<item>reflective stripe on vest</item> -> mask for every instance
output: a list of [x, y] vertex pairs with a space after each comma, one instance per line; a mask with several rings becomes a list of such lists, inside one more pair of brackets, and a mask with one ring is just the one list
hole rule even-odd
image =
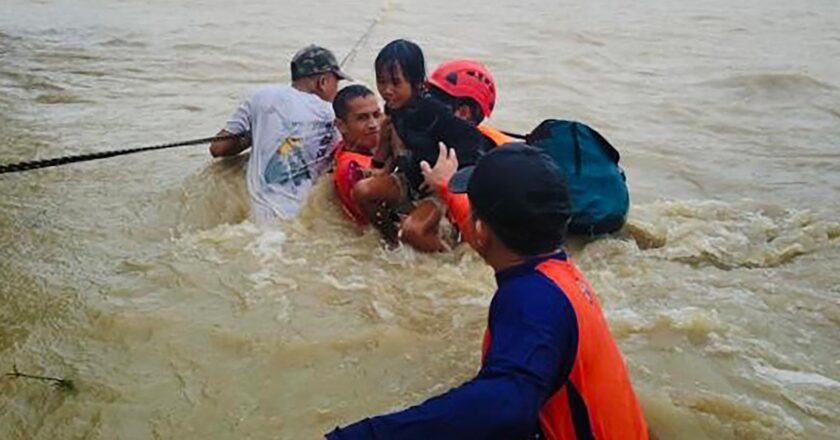
[[[578, 345], [574, 363], [567, 382], [552, 395], [541, 409], [539, 417], [543, 433], [548, 440], [600, 439], [619, 439], [648, 440], [648, 431], [646, 421], [630, 382], [623, 358], [610, 332], [597, 298], [588, 282], [571, 260], [550, 259], [540, 264], [535, 268], [559, 287], [568, 299], [575, 312], [578, 328]], [[485, 333], [482, 352], [484, 358], [491, 345], [492, 336], [488, 329]]]
[[502, 145], [508, 143], [517, 142], [517, 140], [509, 136], [494, 128], [484, 124], [479, 124], [477, 127], [481, 133], [495, 143], [496, 146]]

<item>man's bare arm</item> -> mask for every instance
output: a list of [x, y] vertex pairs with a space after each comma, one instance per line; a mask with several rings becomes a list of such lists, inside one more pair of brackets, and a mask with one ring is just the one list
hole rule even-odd
[[[223, 140], [220, 140], [212, 142], [209, 149], [210, 153], [213, 157], [233, 156], [240, 153], [251, 146], [252, 140], [250, 132], [246, 132], [244, 137], [240, 137]], [[226, 136], [231, 134], [231, 133], [223, 129], [216, 136]]]

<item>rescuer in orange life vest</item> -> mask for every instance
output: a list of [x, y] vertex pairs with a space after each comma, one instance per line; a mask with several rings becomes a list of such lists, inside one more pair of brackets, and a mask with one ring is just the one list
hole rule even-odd
[[481, 133], [496, 146], [515, 140], [500, 131], [484, 123], [485, 119], [491, 116], [494, 109], [497, 96], [496, 86], [493, 75], [484, 65], [477, 61], [469, 59], [455, 59], [441, 63], [430, 76], [427, 84], [431, 95], [451, 108], [456, 116], [475, 124]]
[[512, 143], [493, 150], [481, 158], [475, 167], [464, 168], [453, 176], [448, 185], [453, 193], [467, 192], [472, 211], [473, 245], [485, 262], [493, 268], [498, 286], [491, 303], [483, 347], [482, 366], [476, 377], [459, 387], [403, 411], [366, 419], [327, 434], [329, 440], [360, 439], [649, 439], [647, 425], [630, 382], [623, 358], [611, 335], [597, 297], [586, 279], [562, 249], [570, 213], [570, 199], [561, 172], [550, 158], [540, 150], [521, 143]]
[[[431, 96], [450, 107], [456, 116], [475, 125], [486, 139], [489, 146], [493, 147], [515, 141], [504, 133], [484, 123], [485, 119], [491, 115], [495, 107], [497, 91], [493, 75], [482, 63], [468, 59], [456, 59], [441, 63], [434, 71], [430, 77], [427, 84]], [[454, 152], [441, 145], [438, 158], [434, 169], [426, 162], [420, 164], [426, 186], [435, 191], [445, 203], [447, 210], [446, 214], [449, 221], [457, 227], [464, 242], [473, 243], [470, 225], [470, 209], [466, 194], [452, 194], [447, 189], [448, 180], [458, 167]], [[413, 234], [420, 240], [429, 240], [421, 234]], [[414, 229], [431, 228], [428, 224]]]
[[[364, 226], [369, 222], [361, 211], [352, 191], [356, 183], [369, 175], [372, 167], [372, 155], [378, 144], [373, 141], [379, 138], [380, 130], [383, 121], [379, 113], [374, 118], [371, 112], [375, 105], [375, 99], [369, 89], [360, 85], [352, 85], [341, 89], [333, 103], [337, 126], [344, 139], [337, 149], [335, 158], [334, 179], [342, 209], [357, 225]], [[482, 122], [491, 115], [496, 102], [496, 86], [491, 72], [479, 62], [467, 59], [457, 59], [441, 63], [433, 73], [427, 83], [430, 94], [436, 99], [448, 106], [457, 117], [475, 125], [486, 139], [487, 149], [514, 140]], [[427, 187], [436, 191], [446, 206], [446, 214], [450, 222], [458, 228], [464, 241], [471, 241], [469, 223], [469, 204], [465, 194], [451, 194], [446, 189], [446, 181], [440, 180], [441, 171], [431, 172], [431, 166], [422, 164]], [[418, 249], [439, 249], [443, 247], [440, 241], [440, 216], [429, 215], [406, 220], [403, 226], [403, 241]], [[451, 160], [445, 148], [439, 160]]]
[[338, 92], [333, 102], [333, 107], [336, 118], [336, 127], [343, 136], [336, 149], [334, 169], [334, 181], [342, 208], [347, 215], [357, 224], [361, 226], [367, 224], [367, 219], [360, 210], [353, 196], [352, 190], [355, 183], [367, 176], [371, 167], [373, 153], [379, 143], [381, 128], [384, 116], [372, 91], [363, 85], [356, 84], [345, 87]]

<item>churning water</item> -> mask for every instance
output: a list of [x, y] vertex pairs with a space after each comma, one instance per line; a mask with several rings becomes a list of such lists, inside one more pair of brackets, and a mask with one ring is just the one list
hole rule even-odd
[[[653, 431], [662, 439], [836, 438], [840, 423], [840, 8], [838, 1], [594, 0], [315, 2], [306, 1], [4, 0], [0, 17], [0, 163], [212, 136], [248, 91], [270, 82], [288, 82], [288, 60], [299, 47], [315, 41], [343, 56], [375, 19], [379, 21], [347, 68], [353, 76], [371, 85], [373, 59], [380, 46], [397, 37], [413, 38], [424, 47], [430, 65], [456, 56], [480, 59], [494, 71], [501, 92], [492, 125], [524, 132], [545, 118], [579, 119], [596, 127], [622, 152], [634, 205], [624, 233], [570, 248], [601, 298]], [[371, 232], [359, 233], [341, 215], [329, 182], [324, 179], [297, 220], [265, 228], [249, 223], [241, 159], [213, 162], [204, 147], [188, 147], [0, 177], [0, 368], [73, 378], [77, 393], [62, 393], [36, 382], [0, 378], [0, 439], [91, 438], [314, 438], [338, 424], [410, 405], [458, 384], [475, 373], [487, 306], [494, 287], [492, 273], [469, 248], [438, 256], [385, 250]]]

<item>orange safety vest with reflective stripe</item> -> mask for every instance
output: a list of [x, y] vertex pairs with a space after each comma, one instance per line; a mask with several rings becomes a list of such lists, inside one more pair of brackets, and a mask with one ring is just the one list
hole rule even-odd
[[[473, 236], [470, 221], [470, 205], [468, 199], [467, 194], [451, 194], [445, 186], [442, 188], [438, 188], [438, 192], [447, 205], [447, 215], [451, 223], [456, 225], [461, 233], [463, 241], [471, 243]], [[516, 141], [515, 139], [490, 126], [480, 124], [477, 127], [484, 136], [488, 138], [497, 146]]]
[[372, 156], [360, 153], [346, 151], [344, 142], [342, 141], [336, 150], [335, 157], [334, 172], [333, 177], [335, 185], [343, 211], [356, 223], [363, 226], [367, 223], [367, 219], [361, 211], [352, 196], [352, 189], [356, 182], [362, 178], [362, 170], [371, 168]]
[[[624, 360], [610, 332], [597, 298], [588, 282], [571, 260], [549, 259], [535, 268], [557, 285], [567, 297], [575, 312], [578, 329], [578, 346], [572, 369], [567, 380], [546, 402], [540, 411], [539, 418], [543, 434], [550, 440], [573, 440], [582, 438], [648, 440], [648, 431], [646, 421], [631, 384]], [[483, 342], [482, 359], [486, 356], [492, 336], [487, 330]]]

